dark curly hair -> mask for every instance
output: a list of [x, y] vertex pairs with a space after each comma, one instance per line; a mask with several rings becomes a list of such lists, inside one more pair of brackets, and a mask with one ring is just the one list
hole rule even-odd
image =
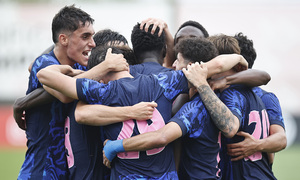
[[247, 38], [248, 37], [242, 34], [244, 33], [240, 32], [233, 37], [238, 41], [241, 52], [241, 55], [247, 60], [248, 64], [248, 68], [252, 68], [252, 67], [257, 56], [256, 51], [253, 45], [253, 41]]
[[184, 38], [183, 40], [176, 44], [175, 48], [175, 52], [177, 53], [181, 53], [184, 59], [191, 62], [207, 62], [212, 59], [216, 57], [218, 54], [218, 52], [216, 48], [213, 43], [204, 38]]
[[133, 28], [131, 35], [131, 39], [133, 50], [136, 55], [136, 57], [138, 57], [145, 52], [152, 51], [163, 52], [163, 57], [164, 57], [166, 52], [165, 50], [166, 46], [165, 41], [165, 34], [164, 30], [160, 36], [158, 36], [159, 29], [161, 28], [157, 27], [155, 33], [151, 35], [151, 31], [153, 27], [153, 25], [150, 25], [147, 32], [144, 30], [145, 26], [145, 24], [143, 28], [144, 29], [140, 29], [140, 23], [137, 23]]
[[66, 6], [59, 11], [55, 16], [52, 21], [52, 38], [54, 43], [57, 43], [59, 34], [63, 32], [72, 32], [76, 31], [79, 27], [83, 27], [87, 23], [93, 24], [94, 21], [89, 14], [78, 8], [76, 8], [74, 4], [70, 6]]
[[133, 65], [131, 62], [136, 62], [134, 54], [132, 49], [128, 46], [96, 46], [96, 47], [92, 49], [91, 54], [89, 57], [87, 68], [90, 69], [99, 64], [103, 62], [105, 59], [108, 48], [110, 48], [112, 49], [112, 53], [119, 54], [123, 54], [125, 59], [127, 60], [128, 64]]
[[93, 38], [95, 42], [96, 46], [102, 45], [106, 45], [109, 42], [111, 42], [110, 46], [119, 45], [122, 41], [124, 44], [128, 44], [128, 42], [126, 38], [121, 34], [115, 31], [113, 31], [110, 29], [104, 29], [99, 31], [94, 35], [94, 37]]

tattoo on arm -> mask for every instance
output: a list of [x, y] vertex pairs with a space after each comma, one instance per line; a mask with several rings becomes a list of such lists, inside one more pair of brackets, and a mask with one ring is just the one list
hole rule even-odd
[[234, 116], [228, 108], [216, 95], [208, 85], [202, 85], [198, 87], [197, 88], [197, 92], [198, 91], [204, 104], [210, 115], [212, 120], [219, 130], [223, 131], [222, 132], [225, 136], [231, 132], [233, 130]]

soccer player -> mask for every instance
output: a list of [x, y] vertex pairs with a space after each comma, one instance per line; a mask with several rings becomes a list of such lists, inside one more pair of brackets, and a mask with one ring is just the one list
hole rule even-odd
[[[227, 152], [231, 157], [231, 161], [235, 161], [264, 152], [268, 152], [268, 158], [270, 166], [272, 166], [274, 156], [273, 152], [278, 152], [286, 147], [286, 137], [284, 127], [284, 123], [281, 110], [279, 101], [277, 97], [272, 93], [264, 91], [259, 87], [251, 88], [262, 100], [265, 105], [268, 114], [270, 125], [269, 133], [268, 137], [261, 139], [256, 138], [250, 134], [246, 132], [238, 132], [237, 136], [238, 135], [245, 138], [244, 140], [238, 143], [228, 144], [227, 147]], [[241, 49], [241, 53], [245, 58], [248, 62], [250, 69], [246, 71], [237, 73], [212, 83], [215, 88], [218, 88], [235, 83], [241, 83], [245, 78], [249, 79], [249, 84], [251, 84], [253, 79], [253, 75], [258, 73], [256, 71], [254, 74], [252, 67], [256, 58], [256, 52], [253, 46], [253, 41], [249, 39], [241, 33], [239, 33], [234, 36], [238, 41]], [[223, 164], [221, 160], [221, 168], [223, 169], [224, 179], [228, 179], [232, 178], [228, 164]], [[226, 156], [228, 154], [223, 154]]]
[[[269, 132], [269, 120], [263, 101], [252, 91], [251, 87], [243, 85], [228, 85], [221, 89], [221, 93], [220, 98], [228, 107], [239, 120], [239, 133], [230, 139], [223, 136], [221, 137], [220, 165], [223, 175], [223, 179], [253, 179], [254, 177], [258, 179], [276, 179], [274, 176], [272, 171], [268, 164], [268, 158], [267, 153], [263, 153], [259, 152], [244, 158], [238, 157], [227, 155], [227, 146], [238, 145], [243, 139], [244, 134], [252, 134], [255, 139], [260, 139], [262, 140], [268, 136]], [[223, 35], [217, 35], [219, 36], [210, 37], [210, 39], [217, 47], [220, 53], [231, 53], [235, 51], [235, 49], [228, 49], [228, 44], [238, 44], [238, 41], [234, 37]], [[231, 70], [212, 77], [212, 79], [220, 79], [237, 73]]]
[[[21, 168], [18, 179], [66, 179], [68, 176], [68, 171], [64, 145], [64, 124], [66, 116], [66, 109], [68, 105], [60, 102], [68, 102], [71, 100], [57, 95], [58, 98], [52, 102], [30, 109], [26, 110], [26, 131], [28, 151], [27, 149], [25, 160]], [[52, 23], [52, 33], [55, 46], [53, 50], [48, 54], [42, 55], [36, 59], [32, 67], [29, 79], [29, 83], [27, 95], [43, 85], [37, 79], [36, 74], [40, 69], [53, 64], [65, 64], [73, 66], [76, 62], [83, 66], [87, 66], [88, 54], [95, 45], [92, 37], [94, 33], [93, 24], [93, 20], [90, 15], [73, 5], [62, 8], [54, 17]], [[122, 69], [126, 68], [126, 62], [124, 58], [110, 54], [110, 57], [116, 57], [122, 65]], [[16, 120], [21, 122], [17, 123], [25, 129], [24, 121], [20, 118]], [[85, 74], [89, 77], [93, 77], [93, 74]], [[76, 71], [74, 75], [80, 73], [80, 71]]]

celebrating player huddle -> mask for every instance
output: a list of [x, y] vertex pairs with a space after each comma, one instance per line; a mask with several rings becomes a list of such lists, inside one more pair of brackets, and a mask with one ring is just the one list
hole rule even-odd
[[173, 38], [166, 23], [159, 19], [149, 18], [133, 26], [131, 37], [132, 49], [128, 44], [126, 38], [117, 32], [107, 29], [101, 30], [96, 33], [93, 28], [93, 19], [84, 11], [72, 5], [63, 7], [54, 17], [52, 23], [52, 32], [54, 45], [52, 50], [38, 57], [30, 67], [30, 74], [27, 95], [15, 101], [14, 117], [20, 128], [26, 130], [28, 151], [17, 179], [171, 179], [238, 179], [276, 179], [272, 171], [274, 153], [286, 148], [286, 139], [282, 114], [279, 101], [274, 94], [263, 90], [258, 86], [266, 84], [271, 80], [269, 74], [263, 71], [251, 69], [256, 56], [252, 41], [241, 33], [234, 36], [221, 34], [210, 36], [203, 26], [194, 21], [187, 21], [181, 25]]

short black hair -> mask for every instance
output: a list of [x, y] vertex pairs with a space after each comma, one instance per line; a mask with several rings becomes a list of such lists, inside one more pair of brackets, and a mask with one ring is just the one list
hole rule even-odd
[[108, 42], [110, 42], [112, 43], [111, 46], [118, 45], [122, 42], [125, 44], [128, 44], [128, 42], [126, 38], [121, 34], [119, 32], [113, 31], [110, 29], [105, 29], [98, 31], [94, 36], [93, 38], [95, 42], [96, 46], [103, 45], [107, 45]]
[[85, 26], [86, 22], [87, 23], [93, 24], [94, 21], [89, 14], [78, 8], [76, 8], [74, 4], [70, 6], [66, 6], [59, 11], [55, 16], [52, 21], [52, 38], [54, 43], [57, 43], [59, 34], [63, 32], [72, 32], [76, 31], [79, 27]]
[[248, 37], [242, 34], [244, 33], [240, 32], [233, 37], [238, 41], [241, 52], [241, 55], [245, 58], [248, 63], [248, 68], [252, 68], [252, 67], [257, 56], [256, 51], [254, 47], [253, 42], [252, 40], [248, 39]]
[[145, 24], [143, 28], [144, 29], [140, 29], [140, 23], [137, 23], [133, 28], [131, 35], [131, 39], [133, 50], [137, 57], [145, 52], [150, 51], [155, 51], [159, 52], [164, 51], [163, 57], [164, 55], [165, 57], [165, 50], [166, 46], [165, 41], [165, 34], [164, 30], [160, 36], [158, 36], [158, 33], [160, 29], [158, 26], [154, 34], [151, 34], [151, 31], [153, 27], [153, 25], [150, 25], [147, 32], [144, 30], [145, 26]]
[[178, 42], [174, 48], [176, 53], [181, 53], [184, 59], [194, 63], [195, 62], [207, 62], [212, 59], [216, 57], [218, 54], [218, 52], [216, 48], [213, 43], [204, 38], [185, 38]]

